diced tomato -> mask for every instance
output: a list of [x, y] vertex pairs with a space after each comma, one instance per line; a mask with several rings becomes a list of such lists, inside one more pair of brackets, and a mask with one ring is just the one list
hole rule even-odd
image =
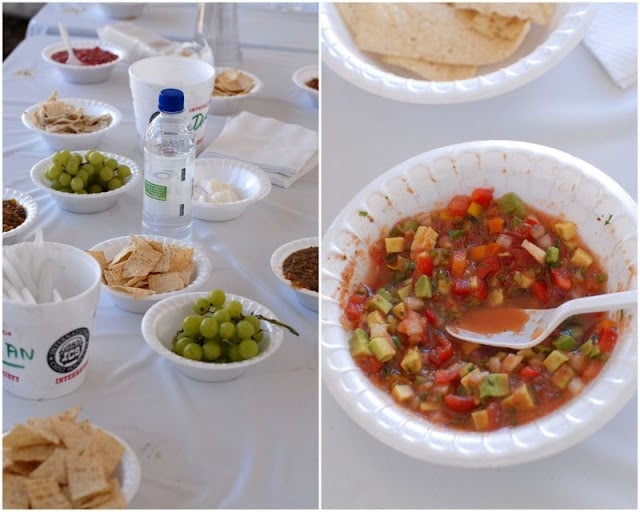
[[361, 356], [357, 358], [357, 363], [364, 373], [368, 375], [373, 373], [377, 373], [384, 365], [384, 364], [380, 362], [373, 356]]
[[488, 287], [487, 283], [483, 278], [479, 283], [478, 287], [473, 293], [473, 297], [477, 298], [478, 300], [483, 301], [488, 297]]
[[467, 296], [472, 294], [474, 290], [471, 285], [471, 282], [469, 278], [454, 278], [452, 282], [452, 286], [451, 291], [453, 295], [462, 296]]
[[548, 287], [545, 281], [538, 280], [531, 284], [530, 288], [534, 296], [542, 303], [546, 303], [548, 299]]
[[434, 366], [439, 367], [450, 359], [453, 355], [453, 347], [451, 341], [439, 333], [434, 336], [437, 346], [429, 351], [428, 359]]
[[614, 348], [618, 338], [618, 335], [616, 330], [610, 327], [605, 327], [600, 330], [598, 344], [600, 349], [605, 352], [612, 352], [613, 348]]
[[446, 384], [450, 383], [454, 381], [459, 377], [460, 373], [459, 368], [455, 368], [451, 369], [439, 369], [435, 371], [434, 378], [436, 384], [439, 385]]
[[370, 252], [372, 260], [378, 265], [381, 266], [385, 265], [386, 251], [383, 245], [377, 245], [379, 244], [373, 246]]
[[468, 208], [471, 203], [471, 197], [463, 195], [455, 195], [448, 204], [447, 209], [450, 214], [455, 217], [460, 217], [464, 216], [467, 212]]
[[551, 278], [551, 282], [556, 286], [564, 290], [569, 290], [572, 286], [572, 278], [571, 271], [566, 268], [555, 268], [550, 271]]
[[364, 304], [367, 298], [365, 294], [360, 293], [356, 293], [350, 297], [348, 302], [345, 308], [345, 314], [349, 320], [356, 323], [360, 321], [364, 313]]
[[528, 381], [538, 376], [542, 373], [541, 369], [537, 368], [534, 368], [530, 366], [526, 366], [520, 370], [520, 376], [526, 381]]
[[603, 362], [597, 359], [591, 359], [587, 364], [581, 375], [583, 379], [587, 382], [591, 380], [596, 377], [602, 367]]
[[425, 308], [425, 316], [430, 325], [436, 325], [437, 321], [437, 317], [436, 313], [432, 310], [427, 308], [426, 310]]
[[503, 410], [501, 405], [499, 401], [492, 401], [487, 405], [486, 410], [488, 414], [489, 423], [487, 430], [494, 430], [503, 424]]
[[471, 199], [485, 208], [489, 206], [493, 198], [493, 194], [494, 190], [493, 188], [478, 188], [473, 190], [471, 194]]
[[500, 259], [496, 254], [487, 258], [483, 261], [478, 264], [476, 270], [476, 275], [481, 279], [483, 279], [489, 275], [498, 271], [501, 266]]
[[451, 271], [452, 275], [458, 277], [462, 276], [466, 268], [467, 262], [466, 251], [451, 251]]
[[511, 255], [513, 256], [516, 266], [520, 269], [526, 269], [538, 264], [531, 254], [522, 247], [517, 246], [510, 249]]
[[416, 270], [419, 274], [423, 275], [432, 276], [433, 272], [434, 265], [433, 260], [429, 255], [425, 253], [426, 254], [421, 254], [417, 257], [416, 262]]
[[476, 406], [475, 399], [470, 396], [463, 396], [452, 394], [448, 394], [444, 396], [444, 402], [447, 407], [453, 411], [460, 413], [468, 413], [472, 411]]

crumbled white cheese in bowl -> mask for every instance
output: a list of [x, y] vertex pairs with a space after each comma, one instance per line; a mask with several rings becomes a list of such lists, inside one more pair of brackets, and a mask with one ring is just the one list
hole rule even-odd
[[196, 177], [194, 181], [193, 200], [210, 203], [228, 203], [238, 201], [240, 198], [233, 186], [214, 178], [200, 178]]

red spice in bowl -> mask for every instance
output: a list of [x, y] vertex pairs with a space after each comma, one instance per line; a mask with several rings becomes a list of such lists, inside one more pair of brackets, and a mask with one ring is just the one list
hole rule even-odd
[[[117, 59], [118, 55], [108, 50], [104, 50], [98, 47], [92, 48], [74, 48], [73, 51], [75, 55], [83, 65], [99, 65], [111, 62]], [[67, 62], [68, 57], [68, 53], [65, 49], [52, 54], [50, 58], [56, 62], [64, 64]]]

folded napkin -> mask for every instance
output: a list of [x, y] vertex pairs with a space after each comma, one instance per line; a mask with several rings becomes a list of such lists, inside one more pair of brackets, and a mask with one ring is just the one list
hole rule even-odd
[[232, 158], [258, 166], [268, 173], [273, 184], [286, 188], [318, 165], [318, 132], [297, 125], [284, 123], [274, 119], [261, 117], [247, 112], [243, 112], [228, 120], [221, 133], [200, 156]]
[[619, 87], [624, 88], [631, 86], [637, 81], [637, 7], [635, 3], [621, 4], [597, 4], [597, 12], [593, 22], [584, 38], [584, 42], [587, 47], [603, 66], [612, 79]]

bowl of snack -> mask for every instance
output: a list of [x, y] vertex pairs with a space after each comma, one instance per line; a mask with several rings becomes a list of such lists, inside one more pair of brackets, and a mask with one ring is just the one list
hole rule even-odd
[[33, 166], [30, 173], [33, 183], [48, 192], [60, 208], [75, 213], [94, 213], [106, 210], [114, 206], [121, 195], [131, 190], [141, 178], [141, 174], [135, 162], [123, 156], [107, 152], [100, 152], [93, 150], [82, 150], [76, 151], [62, 150], [40, 161]]
[[121, 111], [106, 103], [94, 100], [75, 98], [58, 99], [56, 90], [46, 101], [33, 105], [23, 112], [21, 118], [23, 125], [36, 133], [54, 150], [74, 150], [84, 148], [97, 148], [105, 135], [119, 124], [122, 118]]
[[201, 158], [196, 160], [192, 206], [193, 216], [198, 219], [210, 221], [227, 221], [238, 217], [246, 210], [248, 206], [259, 201], [268, 195], [271, 189], [271, 182], [267, 174], [256, 166], [236, 160], [215, 158]]
[[319, 245], [317, 236], [292, 241], [282, 245], [275, 250], [270, 259], [271, 268], [274, 273], [293, 293], [300, 304], [313, 311], [318, 311], [318, 275]]
[[[324, 382], [346, 413], [371, 435], [403, 453], [435, 463], [468, 467], [496, 467], [526, 462], [560, 452], [588, 437], [614, 417], [636, 392], [637, 340], [636, 313], [634, 309], [573, 316], [533, 349], [503, 349], [461, 341], [447, 333], [446, 326], [457, 325], [472, 311], [491, 311], [501, 320], [524, 307], [548, 309], [578, 297], [637, 288], [637, 204], [620, 186], [600, 170], [573, 156], [545, 146], [513, 141], [477, 141], [435, 149], [401, 163], [365, 186], [338, 215], [323, 238], [321, 274], [321, 350]], [[518, 324], [504, 328], [517, 335]], [[493, 324], [476, 327], [489, 333]]]
[[243, 104], [247, 98], [255, 96], [262, 90], [263, 84], [262, 80], [255, 75], [245, 70], [235, 68], [221, 67], [215, 67], [215, 73], [214, 88], [210, 102], [209, 112], [214, 115], [227, 115], [232, 114], [243, 108]]
[[30, 229], [34, 226], [38, 216], [38, 204], [31, 196], [22, 192], [9, 188], [3, 188], [3, 235], [2, 239], [4, 244], [17, 242], [23, 240], [28, 233]]
[[587, 4], [551, 4], [547, 3], [491, 4], [439, 3], [411, 4], [344, 4], [321, 4], [320, 9], [320, 26], [324, 62], [342, 78], [371, 93], [404, 102], [431, 104], [467, 102], [492, 97], [512, 90], [534, 80], [559, 62], [578, 44], [586, 32], [595, 14], [594, 6]]
[[[5, 463], [3, 467], [3, 509], [100, 508], [117, 509], [126, 508], [137, 492], [141, 479], [141, 467], [134, 450], [121, 438], [115, 434], [93, 425], [86, 420], [78, 421], [79, 406], [59, 414], [40, 418], [32, 418], [15, 426], [3, 435], [3, 450], [5, 454]], [[30, 470], [25, 473], [25, 466]]]
[[154, 304], [166, 298], [197, 290], [207, 281], [211, 273], [211, 264], [205, 253], [186, 241], [153, 235], [133, 235], [109, 239], [93, 246], [87, 251], [100, 262], [103, 273], [103, 290], [117, 307], [133, 313], [144, 313]]
[[295, 85], [307, 93], [314, 106], [318, 107], [319, 89], [319, 69], [317, 65], [309, 65], [311, 66], [306, 66], [299, 69], [292, 75], [292, 79]]
[[178, 371], [192, 379], [209, 382], [221, 382], [238, 378], [248, 369], [264, 362], [276, 353], [283, 340], [282, 324], [269, 309], [253, 300], [216, 289], [209, 292], [187, 293], [165, 299], [151, 307], [142, 319], [142, 334], [149, 347], [174, 365]]
[[61, 42], [47, 46], [41, 51], [42, 58], [57, 69], [61, 76], [68, 82], [79, 84], [91, 84], [103, 82], [109, 79], [115, 65], [124, 58], [126, 52], [117, 46], [93, 39], [72, 39], [71, 43], [74, 53], [81, 63], [80, 65], [67, 64], [68, 52], [65, 44]]

